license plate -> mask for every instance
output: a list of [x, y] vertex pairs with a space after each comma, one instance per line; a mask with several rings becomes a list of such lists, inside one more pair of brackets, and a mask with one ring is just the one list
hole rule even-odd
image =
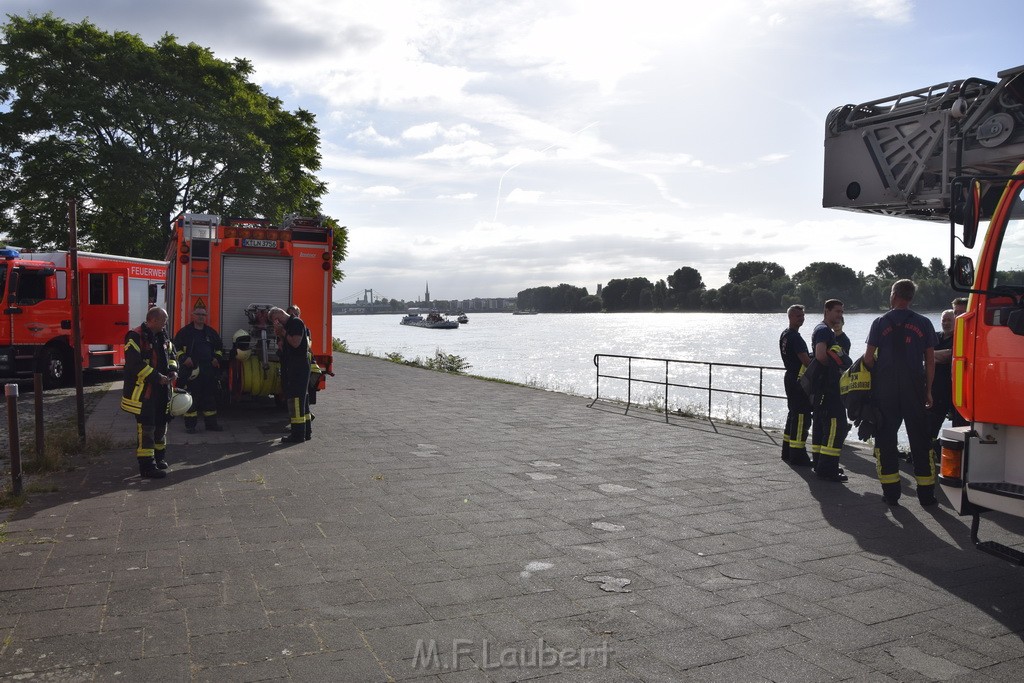
[[274, 240], [252, 239], [242, 239], [242, 247], [269, 248], [277, 248], [278, 242]]

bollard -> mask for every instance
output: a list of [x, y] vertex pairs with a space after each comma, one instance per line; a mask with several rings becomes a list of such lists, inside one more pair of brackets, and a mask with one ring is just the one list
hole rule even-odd
[[23, 487], [17, 412], [18, 384], [14, 383], [9, 383], [4, 386], [7, 403], [11, 461], [12, 495], [19, 496], [23, 494]]
[[41, 467], [45, 461], [45, 442], [43, 416], [43, 388], [42, 373], [36, 372], [34, 375], [34, 390], [35, 424], [35, 436], [36, 450], [35, 461], [37, 465]]

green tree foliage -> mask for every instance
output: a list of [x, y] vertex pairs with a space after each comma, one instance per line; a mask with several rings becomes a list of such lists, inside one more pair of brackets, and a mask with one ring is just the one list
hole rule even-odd
[[669, 297], [674, 307], [685, 310], [699, 308], [701, 304], [701, 296], [706, 287], [701, 275], [695, 268], [685, 266], [678, 269], [668, 277]]
[[924, 265], [922, 261], [919, 257], [909, 254], [899, 253], [901, 254], [892, 254], [880, 260], [877, 265], [875, 270], [875, 274], [882, 278], [889, 279], [894, 279], [916, 278], [924, 269]]
[[543, 286], [520, 291], [517, 296], [517, 309], [522, 310], [534, 310], [540, 312], [577, 312], [581, 310], [581, 301], [589, 295], [586, 289], [562, 283], [556, 287]]
[[624, 279], [612, 279], [602, 290], [601, 295], [604, 305], [604, 310], [611, 312], [651, 310], [653, 304], [652, 297], [648, 297], [648, 302], [645, 309], [641, 303], [641, 294], [645, 289], [653, 291], [654, 285], [645, 277]]
[[[181, 210], [281, 220], [286, 213], [317, 215], [326, 186], [313, 174], [320, 169], [319, 136], [312, 113], [302, 110], [289, 112], [249, 80], [254, 68], [247, 60], [219, 61], [209, 49], [194, 44], [182, 45], [171, 34], [148, 46], [136, 35], [123, 32], [105, 33], [87, 21], [71, 23], [50, 15], [9, 16], [0, 39], [0, 232], [8, 233], [12, 242], [38, 248], [66, 247], [67, 199], [77, 197], [79, 234], [83, 246], [100, 251], [162, 259], [170, 222]], [[343, 257], [347, 246], [347, 228], [335, 225], [335, 257]]]
[[746, 282], [758, 276], [765, 276], [769, 282], [786, 276], [786, 271], [782, 266], [774, 262], [754, 261], [748, 262], [740, 262], [729, 271], [729, 281], [735, 284]]
[[813, 309], [821, 308], [827, 299], [835, 298], [843, 300], [845, 304], [855, 307], [860, 304], [862, 284], [855, 271], [844, 265], [832, 262], [814, 262], [794, 275], [792, 279], [796, 287], [797, 294], [805, 305]]

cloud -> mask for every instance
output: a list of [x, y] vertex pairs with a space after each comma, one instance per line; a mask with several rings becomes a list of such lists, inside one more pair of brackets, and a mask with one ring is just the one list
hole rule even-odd
[[477, 197], [476, 193], [468, 192], [464, 193], [449, 195], [438, 195], [437, 199], [469, 200]]
[[377, 145], [384, 147], [394, 147], [399, 145], [399, 141], [379, 134], [372, 125], [361, 130], [348, 134], [347, 139], [353, 140], [361, 143]]
[[511, 204], [537, 204], [544, 193], [539, 191], [529, 191], [517, 188], [509, 193], [505, 199], [505, 202]]
[[373, 186], [366, 188], [362, 191], [364, 194], [380, 198], [387, 198], [399, 196], [403, 194], [401, 190], [392, 186]]
[[487, 160], [493, 157], [496, 151], [494, 147], [488, 144], [476, 141], [467, 141], [459, 143], [439, 146], [429, 152], [418, 155], [414, 158], [424, 160], [460, 160], [478, 158]]

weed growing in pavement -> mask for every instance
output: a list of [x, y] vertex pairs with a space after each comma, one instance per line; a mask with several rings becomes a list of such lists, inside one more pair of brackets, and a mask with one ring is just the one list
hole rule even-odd
[[332, 338], [332, 349], [334, 352], [347, 353], [349, 352], [346, 342], [347, 341], [336, 338]]
[[0, 544], [6, 543], [8, 541], [7, 534], [7, 521], [0, 523]]
[[34, 474], [64, 470], [74, 467], [70, 460], [74, 456], [84, 456], [88, 458], [96, 458], [115, 447], [114, 441], [109, 434], [87, 433], [84, 444], [79, 438], [77, 427], [69, 422], [58, 425], [47, 430], [44, 436], [44, 453], [36, 453], [34, 442], [26, 449], [33, 459], [25, 465], [24, 472]]
[[18, 509], [24, 504], [27, 499], [26, 494], [15, 496], [9, 486], [6, 486], [0, 494], [0, 509]]

